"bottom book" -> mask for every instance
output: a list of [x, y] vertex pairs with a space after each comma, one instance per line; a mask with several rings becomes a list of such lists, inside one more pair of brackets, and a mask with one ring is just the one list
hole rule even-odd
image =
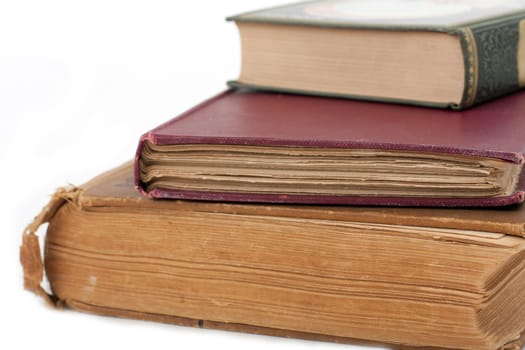
[[[25, 287], [44, 297], [51, 304], [100, 314], [173, 323], [182, 325], [350, 343], [387, 344], [397, 348], [508, 350], [519, 350], [524, 340], [521, 336], [525, 326], [525, 209], [521, 207], [494, 209], [373, 208], [361, 207], [322, 207], [302, 205], [271, 205], [152, 200], [141, 197], [133, 188], [132, 164], [128, 163], [97, 177], [83, 186], [58, 190], [50, 202], [24, 232], [21, 250]], [[40, 252], [37, 228], [48, 221], [43, 261]], [[49, 294], [41, 286], [44, 269], [51, 287]]]

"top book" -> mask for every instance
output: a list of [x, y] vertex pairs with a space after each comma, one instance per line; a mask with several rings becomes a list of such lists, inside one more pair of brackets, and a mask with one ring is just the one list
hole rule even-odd
[[520, 39], [525, 29], [525, 0], [458, 0], [454, 1], [422, 0], [327, 0], [303, 2], [243, 14], [227, 18], [236, 22], [240, 32], [242, 48], [242, 67], [239, 79], [229, 83], [233, 86], [247, 86], [264, 89], [423, 105], [433, 107], [462, 109], [513, 92], [525, 84], [525, 41]]

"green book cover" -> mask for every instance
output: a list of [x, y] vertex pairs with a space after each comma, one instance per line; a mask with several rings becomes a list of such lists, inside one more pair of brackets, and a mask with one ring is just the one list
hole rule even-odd
[[[357, 94], [348, 97], [376, 100], [382, 100], [439, 107], [465, 108], [515, 91], [525, 84], [525, 43], [521, 42], [520, 35], [525, 29], [525, 0], [365, 0], [319, 0], [291, 4], [242, 14], [227, 19], [241, 23], [245, 22], [345, 29], [364, 29], [377, 30], [439, 32], [459, 37], [464, 63], [464, 90], [460, 103], [437, 103], [430, 101], [422, 101], [384, 98]], [[323, 91], [312, 91], [246, 84], [253, 87], [309, 93], [321, 95], [342, 95]], [[242, 81], [230, 82], [233, 86], [246, 85]]]

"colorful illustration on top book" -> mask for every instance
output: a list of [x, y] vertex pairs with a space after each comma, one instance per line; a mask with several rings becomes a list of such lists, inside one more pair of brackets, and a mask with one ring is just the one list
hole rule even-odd
[[457, 15], [463, 13], [488, 9], [493, 9], [502, 6], [509, 5], [513, 6], [520, 3], [515, 1], [491, 0], [428, 0], [424, 1], [418, 0], [377, 0], [368, 2], [362, 1], [334, 0], [321, 3], [314, 3], [313, 5], [305, 7], [305, 12], [310, 15], [317, 16], [339, 18], [400, 18], [419, 18], [443, 16]]
[[326, 0], [307, 2], [258, 11], [248, 14], [246, 18], [303, 20], [317, 22], [351, 23], [376, 26], [387, 25], [442, 26], [451, 26], [506, 15], [525, 10], [525, 0], [371, 0], [367, 1], [359, 0]]

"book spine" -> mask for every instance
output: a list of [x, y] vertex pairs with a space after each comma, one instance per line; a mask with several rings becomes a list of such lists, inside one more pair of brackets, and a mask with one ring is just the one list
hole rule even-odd
[[20, 249], [20, 262], [23, 268], [24, 288], [42, 297], [50, 307], [61, 307], [60, 300], [54, 295], [46, 291], [41, 285], [44, 275], [44, 266], [40, 246], [39, 239], [36, 233], [41, 225], [49, 222], [63, 205], [69, 202], [75, 202], [79, 194], [79, 189], [72, 186], [68, 188], [59, 188], [49, 202], [27, 227], [24, 231], [22, 242]]
[[137, 191], [141, 194], [145, 196], [150, 198], [144, 186], [140, 179], [140, 172], [141, 174], [140, 165], [140, 161], [142, 154], [142, 152], [145, 146], [145, 142], [148, 141], [155, 143], [151, 132], [141, 135], [135, 156], [134, 161], [134, 186]]
[[511, 17], [487, 22], [483, 22], [459, 29], [456, 33], [459, 37], [464, 55], [465, 71], [465, 88], [461, 103], [452, 107], [458, 109], [463, 109], [513, 92], [525, 85], [525, 43], [519, 38], [525, 35], [525, 18], [521, 17]]

